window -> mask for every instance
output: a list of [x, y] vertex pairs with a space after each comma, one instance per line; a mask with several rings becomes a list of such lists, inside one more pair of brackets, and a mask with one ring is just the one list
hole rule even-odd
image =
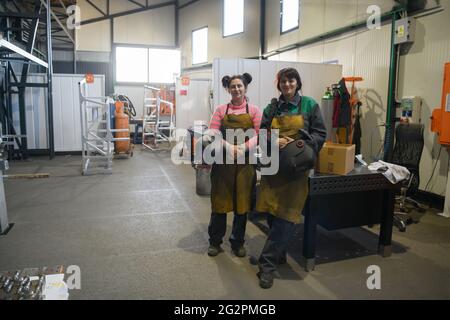
[[208, 45], [208, 28], [206, 27], [198, 30], [194, 30], [192, 33], [192, 56], [193, 58], [192, 63], [195, 64], [205, 63], [208, 62], [208, 55], [207, 51]]
[[148, 82], [148, 75], [147, 71], [148, 67], [148, 50], [145, 48], [123, 47], [116, 47], [116, 82]]
[[175, 76], [179, 76], [181, 64], [179, 50], [127, 47], [116, 47], [116, 82], [141, 83], [175, 83]]
[[281, 33], [285, 33], [293, 30], [299, 27], [299, 0], [281, 0]]
[[223, 36], [225, 37], [237, 34], [244, 32], [244, 0], [224, 0], [223, 23]]

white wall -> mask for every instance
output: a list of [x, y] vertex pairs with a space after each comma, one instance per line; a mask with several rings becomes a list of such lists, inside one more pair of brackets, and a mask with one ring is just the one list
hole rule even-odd
[[[416, 41], [414, 45], [407, 56], [401, 57], [400, 64], [399, 95], [408, 96], [416, 95], [423, 97], [422, 116], [423, 121], [425, 124], [425, 149], [422, 155], [421, 172], [421, 188], [425, 188], [425, 185], [428, 181], [435, 163], [440, 146], [437, 140], [436, 134], [430, 132], [430, 120], [431, 114], [434, 108], [440, 107], [442, 93], [444, 64], [450, 61], [450, 0], [444, 0], [440, 2], [446, 11], [436, 14], [417, 18], [416, 37]], [[428, 189], [435, 193], [443, 195], [446, 188], [446, 181], [449, 170], [448, 163], [449, 156], [447, 148], [443, 148], [437, 166], [435, 174], [429, 184]]]
[[191, 44], [192, 38], [192, 31], [202, 27], [208, 26], [208, 62], [212, 63], [213, 59], [217, 57], [226, 58], [251, 57], [259, 55], [259, 35], [260, 0], [245, 0], [244, 15], [244, 33], [229, 37], [223, 38], [222, 21], [223, 21], [222, 12], [223, 0], [200, 0], [193, 4], [181, 9], [180, 12], [179, 27], [180, 45], [182, 49], [182, 68], [192, 67], [192, 48]]
[[114, 19], [114, 42], [119, 43], [152, 45], [165, 46], [175, 46], [175, 25], [174, 21], [175, 13], [175, 6], [168, 6], [118, 18]]
[[[391, 25], [386, 23], [380, 30], [363, 30], [346, 34], [341, 37], [291, 51], [272, 57], [273, 60], [282, 60], [308, 62], [323, 62], [337, 60], [343, 67], [343, 76], [362, 76], [365, 80], [357, 85], [363, 103], [362, 112], [362, 151], [367, 159], [371, 154], [371, 136], [373, 137], [372, 154], [381, 147], [385, 129], [375, 127], [385, 122], [389, 71], [389, 56]], [[429, 118], [433, 109], [440, 106], [444, 63], [450, 60], [450, 0], [442, 0], [441, 4], [445, 10], [436, 14], [417, 17], [416, 40], [408, 55], [400, 57], [398, 89], [398, 97], [415, 95], [423, 97], [422, 121], [425, 125], [425, 145], [420, 168], [421, 180], [420, 189], [424, 189], [433, 169], [439, 148], [435, 134], [430, 132]], [[331, 30], [345, 26], [368, 17], [365, 11], [370, 1], [355, 0], [351, 1], [308, 1], [302, 1], [302, 24], [299, 30], [280, 36], [279, 25], [268, 27], [267, 45], [269, 51], [301, 41]], [[448, 171], [448, 152], [444, 149], [438, 162], [436, 172], [427, 190], [440, 195], [445, 194]], [[279, 12], [279, 6], [268, 0], [268, 19], [274, 19]], [[376, 1], [385, 13], [390, 9], [390, 1]], [[436, 1], [428, 1], [427, 7], [433, 7]], [[314, 21], [308, 22], [313, 11]]]
[[275, 75], [277, 71], [287, 67], [297, 68], [303, 81], [302, 93], [313, 98], [319, 102], [323, 94], [322, 88], [342, 77], [342, 66], [338, 65], [331, 65], [307, 63], [270, 61], [265, 60], [245, 59], [215, 59], [213, 65], [213, 73], [214, 103], [215, 106], [229, 102], [230, 96], [228, 92], [222, 87], [221, 79], [226, 75], [235, 74], [240, 74], [247, 72], [253, 76], [253, 80], [248, 89], [247, 95], [250, 99], [250, 103], [257, 105], [262, 110], [268, 105], [273, 97], [277, 97], [279, 94], [275, 84]]
[[[79, 89], [78, 82], [83, 79], [84, 75], [62, 74], [54, 74], [53, 79], [53, 115], [55, 152], [70, 151], [81, 151], [81, 135]], [[25, 93], [26, 120], [27, 138], [27, 145], [29, 149], [44, 149], [48, 148], [47, 107], [47, 90], [43, 88], [26, 88]], [[88, 86], [88, 95], [96, 97], [104, 96], [105, 92], [105, 80], [103, 75], [95, 75], [95, 79], [94, 84]], [[14, 95], [12, 101], [13, 115], [13, 124], [17, 132], [20, 132], [19, 109], [18, 95]], [[28, 74], [27, 81], [35, 83], [44, 83], [47, 78], [45, 74]]]
[[368, 16], [366, 12], [368, 6], [372, 4], [378, 5], [382, 12], [389, 12], [395, 2], [390, 0], [300, 0], [300, 28], [291, 32], [280, 35], [280, 5], [279, 1], [272, 1], [268, 0], [266, 6], [266, 41], [267, 51], [271, 51], [291, 44], [297, 42], [308, 39], [333, 30], [367, 19]]
[[81, 28], [75, 32], [76, 50], [88, 51], [107, 52], [111, 51], [110, 38], [110, 24], [109, 20], [99, 22], [81, 26]]
[[[175, 25], [174, 21], [175, 13], [175, 6], [169, 6], [145, 11], [121, 17], [114, 18], [114, 43], [123, 43], [162, 46], [175, 46]], [[82, 51], [92, 51], [107, 52], [111, 51], [110, 21], [106, 20], [100, 22], [84, 25], [78, 30], [76, 30], [76, 49]], [[81, 21], [101, 17], [101, 13], [84, 0], [79, 0], [76, 4], [80, 7], [81, 13]], [[110, 9], [110, 14], [137, 9], [140, 7], [130, 2], [121, 0], [111, 0]], [[106, 1], [93, 1], [102, 11], [106, 12]], [[163, 3], [169, 1], [157, 0], [148, 0], [149, 5]], [[140, 2], [145, 4], [145, 0]]]

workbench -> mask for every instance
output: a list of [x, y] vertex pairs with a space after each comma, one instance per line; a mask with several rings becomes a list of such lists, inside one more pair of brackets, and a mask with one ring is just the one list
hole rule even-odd
[[309, 177], [309, 194], [303, 212], [304, 218], [303, 251], [303, 257], [305, 261], [305, 271], [314, 271], [316, 252], [316, 234], [318, 225], [330, 231], [347, 228], [380, 224], [380, 231], [378, 245], [378, 251], [384, 257], [389, 257], [391, 253], [391, 245], [395, 197], [396, 189], [401, 188], [399, 184], [394, 185], [379, 172], [373, 172], [362, 166], [357, 166], [348, 175], [315, 174]]

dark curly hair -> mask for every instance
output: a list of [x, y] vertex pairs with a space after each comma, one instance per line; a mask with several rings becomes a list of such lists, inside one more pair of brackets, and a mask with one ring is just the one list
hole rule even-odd
[[286, 78], [290, 80], [295, 79], [297, 80], [297, 86], [296, 93], [302, 89], [302, 82], [299, 74], [297, 70], [293, 68], [285, 68], [281, 70], [280, 70], [277, 75], [277, 88], [281, 93], [281, 88], [280, 83], [282, 78]]
[[229, 76], [224, 76], [222, 79], [222, 84], [224, 88], [229, 89], [232, 80], [239, 79], [243, 82], [245, 88], [247, 89], [248, 85], [252, 82], [252, 77], [249, 73], [245, 73], [241, 75], [235, 75], [231, 77]]

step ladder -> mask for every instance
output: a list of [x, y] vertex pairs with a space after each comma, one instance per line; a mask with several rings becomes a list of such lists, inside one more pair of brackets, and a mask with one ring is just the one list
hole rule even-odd
[[123, 129], [111, 129], [111, 109], [114, 104], [114, 100], [110, 97], [87, 97], [89, 84], [85, 78], [79, 82], [80, 114], [81, 119], [82, 149], [82, 175], [89, 175], [99, 173], [112, 173], [112, 164], [114, 153], [114, 142], [129, 140], [129, 135], [125, 138], [115, 138], [113, 134], [117, 132], [129, 132], [129, 128]]
[[[174, 104], [160, 98], [160, 89], [145, 85], [144, 86], [144, 99], [142, 133], [142, 145], [147, 148], [153, 151], [162, 150], [161, 145], [163, 142], [170, 148], [172, 140], [174, 141], [175, 126], [174, 121]], [[161, 106], [164, 105], [168, 107], [170, 111], [170, 115], [164, 116], [164, 119], [161, 115]]]

